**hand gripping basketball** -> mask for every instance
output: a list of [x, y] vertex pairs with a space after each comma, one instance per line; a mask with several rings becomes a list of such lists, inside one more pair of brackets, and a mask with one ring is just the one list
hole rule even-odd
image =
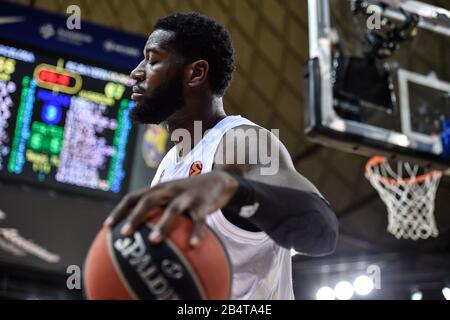
[[183, 179], [162, 183], [150, 189], [145, 188], [133, 193], [128, 194], [116, 207], [105, 222], [105, 225], [112, 226], [124, 218], [127, 219], [120, 231], [124, 236], [128, 236], [132, 234], [134, 230], [146, 220], [155, 216], [161, 207], [165, 208], [161, 218], [155, 225], [149, 237], [150, 241], [154, 243], [158, 243], [165, 237], [170, 226], [176, 217], [184, 213], [188, 214], [192, 220], [194, 224], [193, 232], [190, 238], [190, 244], [195, 247], [200, 241], [205, 224], [207, 215], [225, 206], [233, 196], [238, 187], [238, 182], [230, 175], [222, 171], [216, 171]]

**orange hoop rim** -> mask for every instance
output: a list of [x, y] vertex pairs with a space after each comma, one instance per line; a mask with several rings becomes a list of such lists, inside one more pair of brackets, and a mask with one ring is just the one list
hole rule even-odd
[[406, 178], [397, 178], [399, 179], [392, 178], [388, 178], [382, 177], [373, 173], [372, 168], [382, 163], [387, 162], [387, 158], [382, 156], [373, 156], [366, 164], [365, 169], [367, 178], [370, 179], [374, 177], [379, 181], [384, 183], [395, 184], [401, 181], [405, 183], [415, 183], [420, 184], [429, 179], [438, 176], [440, 177], [443, 173], [437, 170], [433, 170], [424, 174], [417, 176], [413, 178], [410, 177]]

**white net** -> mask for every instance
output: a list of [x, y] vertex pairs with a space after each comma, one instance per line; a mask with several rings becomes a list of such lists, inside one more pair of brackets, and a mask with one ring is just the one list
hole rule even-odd
[[396, 161], [396, 164], [390, 163], [385, 157], [374, 157], [366, 164], [366, 177], [378, 192], [381, 198], [387, 207], [388, 213], [388, 225], [387, 230], [397, 238], [417, 240], [438, 236], [438, 231], [434, 215], [435, 196], [442, 173], [438, 171], [427, 170], [417, 165], [411, 165], [410, 163], [402, 161]]

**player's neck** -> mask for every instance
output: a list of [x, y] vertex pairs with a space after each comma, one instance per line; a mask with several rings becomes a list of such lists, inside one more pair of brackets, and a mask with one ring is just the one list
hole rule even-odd
[[212, 128], [221, 120], [226, 117], [223, 107], [223, 103], [222, 98], [212, 97], [210, 99], [201, 101], [192, 101], [183, 108], [186, 112], [181, 112], [176, 114], [167, 120], [167, 125], [170, 133], [174, 140], [178, 140], [179, 136], [184, 137], [187, 131], [189, 133], [190, 141], [187, 139], [184, 141], [174, 141], [177, 149], [177, 154], [181, 157], [185, 156], [203, 137], [206, 131]]

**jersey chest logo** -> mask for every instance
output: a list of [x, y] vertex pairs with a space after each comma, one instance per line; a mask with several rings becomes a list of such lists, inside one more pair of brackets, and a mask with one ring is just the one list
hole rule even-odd
[[195, 176], [200, 174], [202, 170], [203, 166], [202, 162], [200, 161], [196, 161], [192, 163], [189, 170], [189, 176]]

